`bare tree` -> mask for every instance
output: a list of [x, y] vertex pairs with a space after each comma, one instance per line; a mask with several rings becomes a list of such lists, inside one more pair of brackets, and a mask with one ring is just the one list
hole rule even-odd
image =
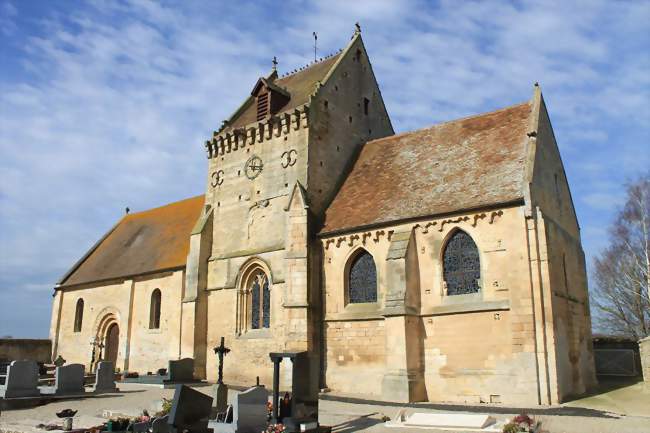
[[650, 172], [637, 180], [627, 185], [627, 201], [618, 214], [609, 232], [609, 246], [596, 257], [594, 263], [594, 271], [595, 289], [592, 293], [591, 301], [596, 313], [594, 318], [597, 326], [608, 333], [624, 335], [637, 339], [650, 335]]

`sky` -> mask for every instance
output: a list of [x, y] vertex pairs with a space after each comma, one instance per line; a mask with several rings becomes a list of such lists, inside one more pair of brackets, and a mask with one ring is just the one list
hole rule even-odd
[[62, 1], [58, 0], [0, 0], [0, 336], [47, 338], [49, 331], [53, 288], [58, 279], [124, 214], [125, 206], [138, 211], [203, 193], [208, 170], [203, 143], [245, 99], [259, 76], [269, 73], [273, 56], [278, 56], [280, 74], [313, 61], [313, 31], [318, 32], [318, 56], [324, 56], [346, 46], [357, 21], [396, 132], [402, 132], [530, 100], [535, 81], [541, 85], [564, 163], [582, 232], [583, 246], [589, 262], [607, 244], [607, 228], [624, 199], [624, 184], [650, 168], [650, 1], [473, 1], [364, 0], [221, 2], [216, 1], [158, 2], [143, 0]]

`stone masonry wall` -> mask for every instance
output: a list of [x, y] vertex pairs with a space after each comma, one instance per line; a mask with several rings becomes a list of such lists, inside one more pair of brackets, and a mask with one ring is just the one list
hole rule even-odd
[[650, 382], [650, 337], [647, 337], [639, 341], [639, 347], [643, 376], [645, 382]]
[[325, 367], [327, 371], [326, 386], [335, 390], [344, 390], [351, 393], [373, 395], [379, 396], [381, 392], [381, 385], [385, 367], [385, 348], [384, 320], [359, 321], [342, 321], [328, 322], [325, 327], [326, 354], [325, 359]]

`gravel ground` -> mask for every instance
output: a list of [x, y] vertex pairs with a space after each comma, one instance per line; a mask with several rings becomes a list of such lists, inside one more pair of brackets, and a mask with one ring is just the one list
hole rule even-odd
[[[544, 431], [555, 433], [650, 433], [650, 385], [636, 385], [575, 401], [561, 407], [549, 408], [531, 408], [530, 412], [535, 419], [542, 421]], [[105, 422], [104, 411], [133, 416], [140, 414], [143, 408], [154, 413], [162, 398], [172, 398], [173, 390], [148, 387], [139, 385], [122, 386], [122, 392], [81, 399], [73, 399], [53, 402], [43, 406], [26, 409], [4, 411], [0, 416], [0, 433], [19, 432], [23, 433], [44, 432], [35, 426], [39, 424], [61, 423], [54, 413], [66, 408], [79, 409], [74, 421], [74, 427], [88, 427]], [[333, 431], [337, 433], [368, 432], [421, 432], [426, 430], [388, 428], [381, 420], [382, 416], [394, 417], [401, 407], [392, 403], [372, 402], [328, 396], [319, 403], [321, 424], [334, 426]], [[406, 408], [407, 413], [422, 412], [486, 413], [493, 415], [499, 423], [517, 414], [523, 409], [511, 409], [499, 406], [464, 407], [455, 405], [415, 404]], [[208, 395], [211, 391], [211, 387], [196, 388]]]

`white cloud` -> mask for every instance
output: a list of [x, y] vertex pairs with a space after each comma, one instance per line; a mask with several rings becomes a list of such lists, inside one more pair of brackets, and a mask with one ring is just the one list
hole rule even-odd
[[27, 28], [14, 27], [31, 19], [21, 15], [21, 4], [4, 3], [0, 27], [5, 35], [22, 34], [6, 43], [19, 51], [11, 62], [13, 75], [2, 79], [0, 97], [0, 171], [0, 237], [2, 242], [0, 296], [11, 290], [46, 288], [122, 215], [125, 205], [136, 211], [203, 192], [207, 172], [202, 143], [241, 102], [258, 76], [268, 71], [272, 56], [279, 56], [281, 71], [298, 67], [312, 60], [312, 32], [317, 30], [320, 56], [345, 46], [358, 20], [393, 123], [400, 132], [530, 99], [533, 81], [541, 81], [581, 217], [597, 209], [604, 221], [620, 198], [624, 171], [650, 164], [639, 138], [648, 137], [650, 90], [646, 27], [650, 13], [650, 2], [542, 2], [532, 3], [444, 1], [434, 5], [420, 0], [305, 3], [297, 0], [274, 5], [272, 11], [253, 3], [186, 2], [172, 7], [153, 1], [98, 1], [66, 11], [51, 11]]

